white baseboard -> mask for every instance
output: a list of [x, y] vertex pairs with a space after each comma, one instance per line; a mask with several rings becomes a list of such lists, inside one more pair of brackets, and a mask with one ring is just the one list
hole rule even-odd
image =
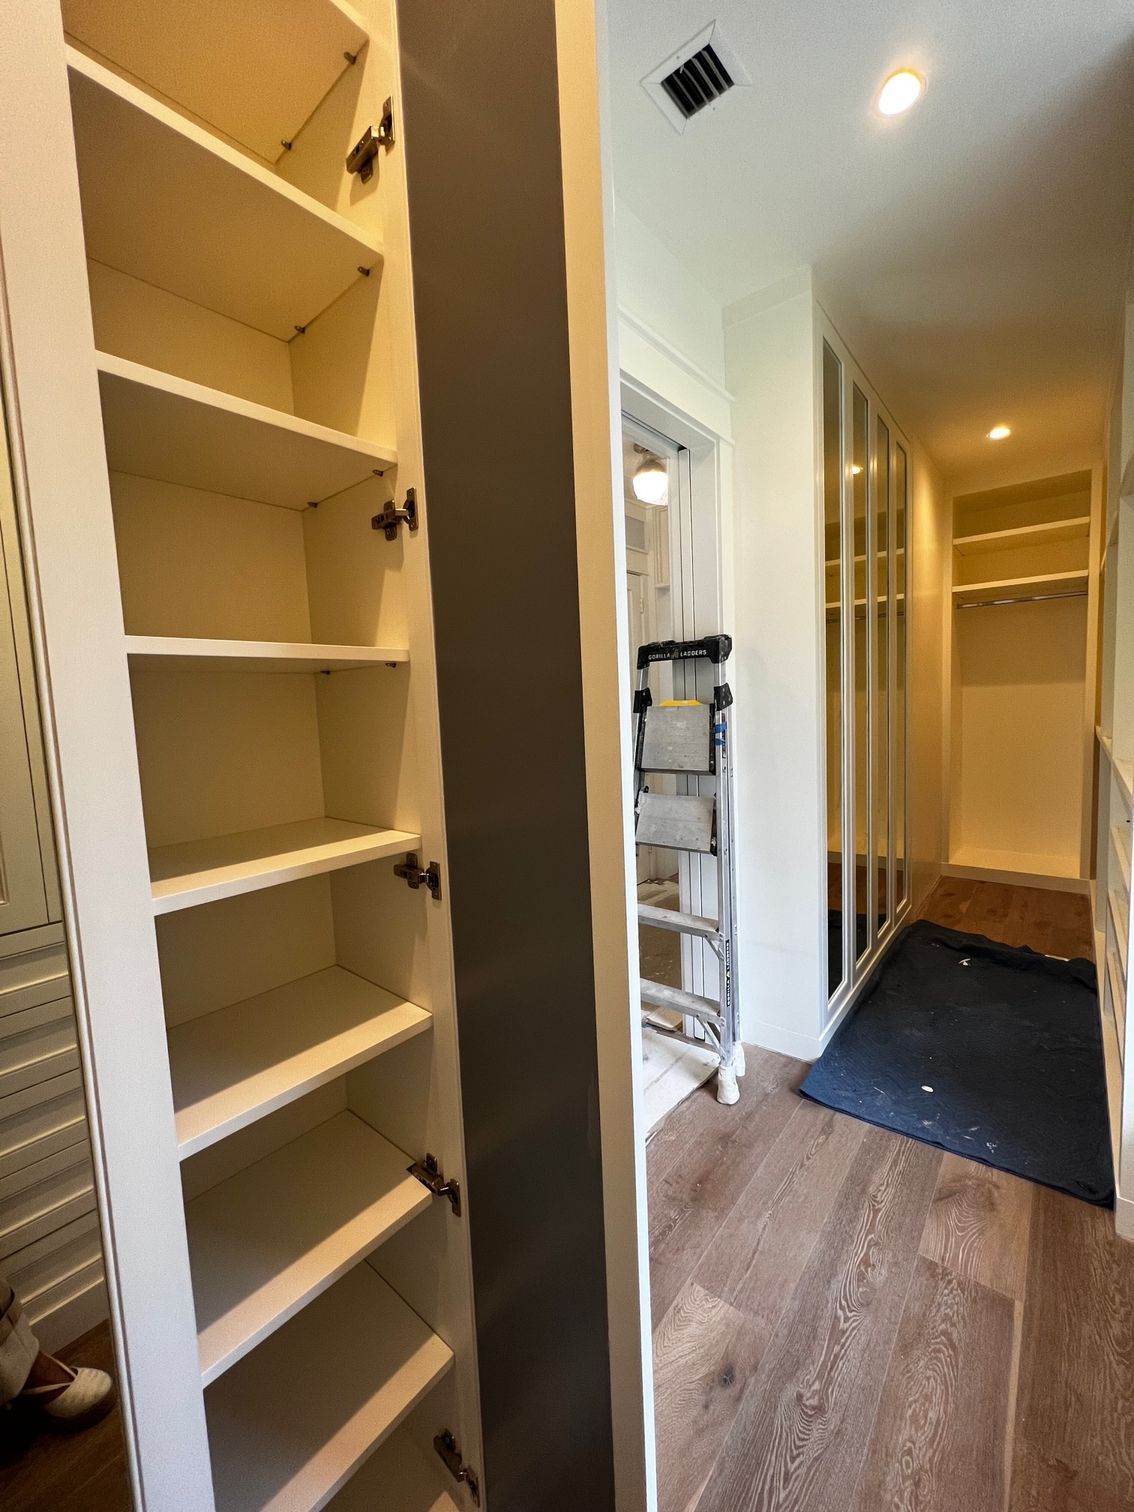
[[761, 1020], [756, 1021], [745, 1025], [743, 1038], [745, 1043], [802, 1061], [813, 1062], [818, 1059], [825, 1044], [817, 1037], [804, 1035], [792, 1030]]
[[1081, 894], [1089, 894], [1090, 884], [1088, 879], [1057, 876], [1035, 872], [1008, 870], [949, 862], [941, 864], [941, 876], [987, 881]]

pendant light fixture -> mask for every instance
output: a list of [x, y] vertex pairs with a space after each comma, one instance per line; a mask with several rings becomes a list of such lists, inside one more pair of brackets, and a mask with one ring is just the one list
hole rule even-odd
[[668, 472], [663, 460], [645, 448], [635, 443], [634, 450], [642, 455], [632, 478], [632, 488], [635, 497], [640, 503], [651, 506], [666, 505], [668, 489]]

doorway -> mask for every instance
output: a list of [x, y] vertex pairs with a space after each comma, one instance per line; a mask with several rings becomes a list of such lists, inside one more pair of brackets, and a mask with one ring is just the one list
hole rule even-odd
[[[654, 641], [690, 639], [719, 630], [717, 499], [705, 463], [708, 451], [682, 442], [624, 409], [622, 420], [623, 487], [626, 537], [626, 585], [629, 630], [627, 668], [631, 692], [638, 686], [638, 647]], [[709, 857], [643, 844], [635, 852], [638, 903], [715, 918], [717, 907], [715, 866]], [[642, 1036], [647, 1127], [651, 1129], [716, 1070], [718, 1058], [712, 1050], [655, 1035], [647, 1028]], [[643, 924], [639, 926], [640, 973], [643, 978], [707, 997], [718, 996], [717, 961], [704, 940]], [[647, 683], [654, 701], [703, 696], [693, 668], [664, 662], [652, 666]], [[694, 1018], [651, 1007], [648, 1020], [703, 1041], [705, 1036]], [[656, 774], [649, 779], [653, 791], [675, 794], [697, 791], [698, 778]]]

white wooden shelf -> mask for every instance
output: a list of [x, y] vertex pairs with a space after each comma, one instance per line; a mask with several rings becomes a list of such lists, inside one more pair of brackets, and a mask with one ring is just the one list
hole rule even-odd
[[[838, 616], [841, 608], [841, 601], [828, 601], [825, 606], [827, 618], [832, 619]], [[896, 593], [893, 598], [898, 612], [904, 613], [905, 593]], [[854, 599], [854, 608], [856, 612], [860, 610], [866, 611], [868, 600], [864, 597]], [[877, 606], [881, 606], [889, 600], [880, 596], [874, 601]]]
[[354, 283], [379, 265], [383, 248], [347, 220], [72, 48], [67, 52], [87, 254], [94, 260], [287, 342]]
[[1089, 538], [1090, 516], [1079, 516], [1057, 521], [959, 537], [953, 540], [954, 549], [960, 556], [971, 556], [1005, 551], [1018, 547], [1043, 545]]
[[1134, 808], [1134, 763], [1120, 759], [1114, 752], [1111, 737], [1096, 725], [1096, 737], [1109, 763], [1127, 810]]
[[277, 160], [321, 101], [366, 42], [368, 36], [360, 16], [342, 0], [309, 0], [290, 6], [283, 25], [276, 0], [226, 0], [225, 4], [200, 5], [200, 0], [155, 0], [131, 5], [121, 0], [62, 0], [63, 21], [67, 34], [148, 84], [154, 90], [270, 162]]
[[1126, 994], [1125, 985], [1115, 951], [1112, 946], [1108, 946], [1106, 956], [1106, 965], [1113, 1011], [1114, 1023], [1117, 1035], [1117, 1046], [1120, 1060], [1124, 1060], [1124, 1053]]
[[407, 1172], [412, 1159], [352, 1113], [343, 1111], [187, 1203], [186, 1218], [197, 1320], [199, 1358], [203, 1384], [211, 1383], [329, 1287], [372, 1250], [431, 1204], [432, 1193]]
[[1125, 983], [1128, 970], [1129, 952], [1129, 933], [1125, 910], [1124, 901], [1114, 888], [1108, 890], [1108, 903], [1112, 924], [1114, 939], [1118, 949], [1118, 962], [1121, 972], [1122, 981]]
[[217, 1512], [300, 1512], [323, 1507], [452, 1366], [452, 1350], [363, 1262], [206, 1390], [206, 1406]]
[[158, 915], [391, 856], [420, 849], [420, 836], [406, 832], [372, 827], [329, 818], [316, 818], [239, 833], [153, 848], [149, 852], [154, 913]]
[[390, 449], [110, 354], [97, 353], [108, 466], [114, 470], [251, 500], [301, 509], [396, 465], [396, 453]]
[[959, 605], [991, 599], [1010, 601], [1043, 594], [1070, 593], [1086, 590], [1089, 575], [1087, 569], [1079, 569], [1057, 573], [1039, 574], [1018, 578], [993, 580], [984, 582], [954, 585], [952, 592], [955, 604]]
[[185, 1158], [430, 1028], [432, 1016], [425, 1010], [336, 965], [170, 1028], [168, 1038], [179, 1155]]
[[410, 1436], [408, 1430], [402, 1429], [392, 1435], [356, 1473], [328, 1505], [327, 1512], [400, 1512], [460, 1512], [460, 1508], [443, 1484], [446, 1473], [438, 1457], [428, 1455]]
[[1132, 854], [1134, 846], [1130, 824], [1125, 823], [1112, 826], [1110, 834], [1114, 851], [1119, 863], [1120, 870], [1127, 893], [1129, 895], [1131, 884]]
[[151, 670], [195, 670], [309, 673], [354, 670], [407, 662], [410, 657], [406, 648], [221, 640], [156, 636], [127, 635], [124, 640], [131, 666]]

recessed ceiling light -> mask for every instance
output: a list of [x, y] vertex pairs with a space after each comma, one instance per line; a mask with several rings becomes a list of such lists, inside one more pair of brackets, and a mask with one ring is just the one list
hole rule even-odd
[[1003, 423], [999, 423], [991, 428], [987, 434], [989, 439], [993, 441], [997, 441], [1005, 439], [1010, 436], [1011, 430], [1009, 426]]
[[925, 80], [921, 75], [909, 68], [893, 72], [885, 81], [878, 95], [877, 108], [880, 114], [887, 116], [893, 116], [904, 112], [914, 105], [925, 91]]

